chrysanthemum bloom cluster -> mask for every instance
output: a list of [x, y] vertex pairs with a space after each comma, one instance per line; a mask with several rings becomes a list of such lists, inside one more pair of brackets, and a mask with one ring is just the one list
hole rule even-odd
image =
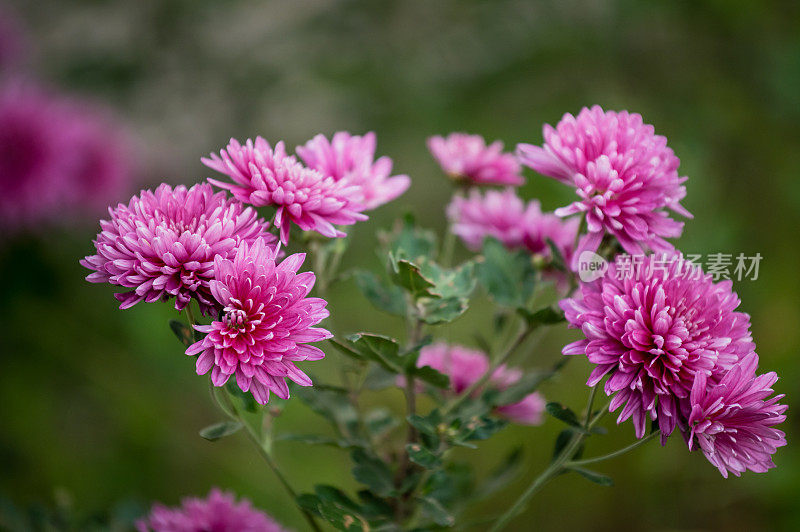
[[392, 160], [384, 155], [375, 161], [376, 137], [374, 133], [370, 132], [363, 136], [350, 135], [347, 131], [335, 132], [330, 142], [324, 135], [318, 135], [304, 145], [296, 148], [297, 154], [308, 167], [318, 171], [324, 176], [358, 186], [361, 191], [361, 200], [365, 210], [371, 210], [395, 199], [406, 191], [410, 185], [410, 178], [405, 175], [390, 176], [392, 169]]
[[214, 259], [232, 256], [240, 244], [251, 242], [260, 237], [274, 243], [275, 237], [267, 232], [267, 225], [258, 219], [254, 210], [226, 197], [224, 192], [214, 193], [210, 184], [198, 184], [188, 189], [184, 186], [173, 187], [163, 184], [154, 191], [145, 191], [131, 199], [128, 205], [121, 204], [109, 210], [110, 219], [101, 221], [101, 231], [94, 242], [97, 253], [82, 260], [81, 264], [95, 272], [86, 277], [90, 282], [105, 282], [134, 290], [116, 294], [121, 309], [128, 308], [141, 301], [150, 302], [175, 298], [175, 308], [182, 311], [192, 299], [196, 299], [204, 315], [212, 313], [221, 306], [212, 296], [209, 283], [214, 276]]
[[325, 355], [319, 348], [305, 344], [331, 338], [332, 334], [324, 329], [312, 327], [329, 315], [324, 299], [307, 297], [315, 282], [315, 275], [311, 272], [297, 273], [305, 258], [304, 254], [290, 255], [280, 263], [276, 262], [276, 250], [266, 239], [260, 238], [250, 245], [244, 241], [236, 248], [235, 255], [229, 259], [217, 256], [214, 263], [214, 280], [210, 282], [211, 293], [223, 308], [221, 318], [207, 326], [198, 325], [194, 328], [207, 335], [186, 350], [186, 355], [199, 355], [196, 364], [198, 374], [202, 375], [211, 371], [211, 381], [216, 386], [223, 386], [231, 376], [235, 375], [238, 386], [244, 391], [250, 391], [258, 403], [267, 404], [271, 391], [283, 399], [289, 398], [289, 390], [285, 381], [287, 377], [299, 385], [311, 386], [311, 379], [293, 364], [298, 361], [322, 359]]
[[85, 103], [71, 101], [19, 81], [11, 81], [0, 89], [0, 157], [3, 161], [3, 193], [0, 197], [0, 223], [7, 231], [36, 227], [43, 223], [62, 223], [65, 219], [78, 217], [82, 218], [115, 200], [130, 186], [132, 175], [126, 137], [106, 114]]
[[771, 458], [778, 447], [786, 445], [785, 433], [773, 427], [785, 421], [787, 406], [778, 403], [785, 395], [779, 395], [767, 398], [774, 393], [771, 387], [779, 378], [773, 371], [756, 377], [758, 358], [755, 353], [751, 353], [724, 375], [718, 384], [709, 384], [709, 380], [704, 373], [699, 373], [694, 382], [690, 397], [691, 409], [688, 420], [690, 429], [689, 442], [690, 451], [696, 444], [710, 461], [726, 479], [729, 471], [738, 476], [748, 469], [757, 472], [765, 472], [775, 466]]
[[486, 237], [494, 237], [510, 249], [524, 248], [537, 255], [548, 257], [551, 251], [546, 240], [551, 240], [568, 260], [571, 256], [579, 224], [578, 220], [562, 220], [553, 214], [541, 212], [540, 202], [533, 200], [526, 203], [516, 194], [514, 189], [509, 188], [503, 191], [489, 190], [483, 194], [477, 190], [471, 190], [467, 198], [456, 194], [448, 207], [447, 212], [454, 233], [462, 239], [467, 247], [474, 251], [479, 250]]
[[230, 177], [235, 183], [227, 183], [209, 179], [213, 184], [231, 191], [237, 199], [255, 206], [273, 206], [277, 208], [273, 224], [280, 229], [281, 243], [288, 243], [291, 224], [295, 224], [303, 231], [315, 231], [326, 237], [342, 237], [346, 234], [334, 225], [350, 225], [367, 218], [362, 212], [367, 208], [363, 201], [362, 187], [346, 179], [340, 180], [304, 166], [293, 156], [287, 155], [283, 143], [279, 142], [273, 149], [265, 139], [259, 137], [254, 141], [248, 139], [244, 146], [234, 139], [217, 155], [201, 159], [206, 166]]
[[541, 174], [552, 177], [574, 188], [580, 198], [569, 206], [555, 211], [560, 217], [579, 213], [585, 216], [588, 232], [580, 241], [575, 257], [585, 250], [596, 251], [605, 234], [613, 235], [627, 252], [640, 255], [647, 249], [664, 253], [674, 247], [664, 239], [680, 236], [684, 224], [669, 218], [668, 209], [688, 217], [692, 216], [679, 203], [685, 196], [684, 178], [678, 175], [679, 160], [668, 146], [665, 137], [654, 134], [654, 127], [643, 123], [641, 115], [625, 112], [603, 111], [598, 105], [589, 109], [585, 108], [575, 117], [566, 113], [555, 129], [545, 124], [543, 147], [520, 143], [517, 151], [520, 161]]
[[[490, 365], [488, 357], [484, 352], [456, 345], [438, 343], [423, 347], [417, 362], [418, 367], [428, 366], [450, 377], [450, 390], [456, 394], [462, 393], [481, 378], [489, 369]], [[546, 401], [535, 391], [516, 403], [502, 406], [496, 409], [497, 414], [507, 418], [514, 423], [526, 425], [537, 425], [541, 423]], [[520, 380], [523, 374], [520, 370], [501, 365], [494, 371], [487, 384], [488, 387], [500, 390], [506, 389]]]
[[[771, 454], [781, 436], [773, 435], [755, 411], [761, 412], [772, 422], [783, 410], [773, 402], [757, 402], [765, 395], [759, 395], [774, 379], [761, 377], [748, 384], [757, 363], [750, 331], [749, 316], [735, 310], [740, 303], [729, 280], [714, 284], [711, 277], [678, 256], [666, 261], [646, 260], [629, 264], [622, 272], [612, 263], [605, 276], [591, 283], [582, 283], [580, 295], [562, 301], [561, 306], [570, 325], [581, 329], [586, 338], [567, 345], [562, 352], [566, 355], [585, 354], [596, 366], [587, 383], [592, 387], [608, 376], [604, 388], [607, 395], [614, 395], [608, 410], [614, 411], [623, 406], [617, 422], [632, 418], [637, 438], [644, 437], [647, 419], [657, 421], [663, 440], [677, 427], [686, 432], [691, 424], [691, 431], [714, 465], [731, 464], [731, 470], [764, 470], [764, 455]], [[730, 431], [716, 439], [720, 446], [715, 456], [715, 434], [725, 431], [726, 420]], [[730, 447], [736, 440], [734, 429], [742, 433], [742, 441]], [[752, 389], [747, 393], [738, 393], [748, 385]]]
[[518, 186], [524, 184], [524, 179], [521, 174], [520, 164], [512, 154], [504, 153], [502, 142], [497, 141], [487, 146], [484, 138], [479, 135], [470, 135], [462, 133], [452, 133], [446, 137], [435, 136], [428, 139], [428, 146], [431, 153], [446, 173], [454, 179], [475, 185], [503, 185]]
[[180, 506], [172, 508], [159, 504], [154, 505], [149, 515], [137, 522], [135, 527], [140, 532], [282, 532], [286, 530], [265, 513], [253, 507], [249, 500], [242, 498], [237, 502], [234, 494], [213, 488], [205, 499], [190, 497], [183, 499]]

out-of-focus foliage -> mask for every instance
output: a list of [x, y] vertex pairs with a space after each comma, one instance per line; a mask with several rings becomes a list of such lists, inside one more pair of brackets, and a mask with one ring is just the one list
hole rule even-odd
[[[517, 521], [544, 529], [795, 529], [800, 521], [796, 500], [800, 456], [793, 443], [800, 434], [791, 412], [798, 408], [800, 288], [795, 228], [800, 224], [800, 7], [796, 2], [476, 1], [305, 1], [288, 2], [167, 0], [117, 1], [16, 0], [10, 4], [30, 33], [28, 61], [49, 83], [115, 105], [139, 136], [150, 180], [189, 184], [208, 176], [198, 159], [231, 137], [260, 135], [295, 146], [319, 132], [376, 130], [379, 153], [394, 157], [396, 170], [412, 176], [412, 188], [396, 202], [373, 213], [373, 226], [354, 227], [346, 266], [365, 265], [378, 272], [375, 227], [387, 227], [400, 212], [413, 211], [421, 225], [442, 228], [450, 189], [423, 145], [427, 135], [464, 130], [507, 142], [541, 142], [541, 125], [589, 104], [638, 111], [670, 140], [689, 178], [685, 206], [696, 215], [678, 244], [687, 253], [762, 253], [759, 280], [735, 283], [749, 314], [763, 369], [781, 373], [776, 389], [789, 395], [788, 445], [776, 454], [777, 469], [723, 482], [716, 471], [674, 439], [663, 450], [652, 444], [613, 462], [615, 489], [601, 490], [573, 474], [555, 480]], [[165, 323], [173, 315], [169, 306], [155, 303], [117, 312], [111, 288], [87, 285], [77, 259], [90, 251], [95, 228], [0, 243], [2, 368], [0, 372], [0, 492], [20, 505], [55, 502], [68, 492], [83, 521], [123, 500], [176, 502], [184, 495], [206, 493], [211, 484], [236, 490], [289, 526], [304, 526], [287, 498], [243, 437], [209, 443], [196, 432], [218, 420], [191, 359], [184, 357]], [[522, 445], [521, 475], [467, 510], [477, 523], [496, 514], [548, 459], [562, 424], [551, 419], [541, 428], [509, 427], [486, 443], [481, 454], [464, 449], [462, 459], [475, 463], [481, 481], [496, 472], [508, 450]], [[303, 493], [348, 477], [351, 464], [340, 448], [276, 442], [276, 453]], [[376, 309], [358, 294], [357, 279], [333, 282], [329, 306], [338, 329], [402, 335], [402, 321]], [[566, 405], [582, 407], [586, 362], [574, 362], [557, 378], [541, 385]], [[443, 339], [492, 331], [483, 293], [475, 294], [469, 312], [443, 328]], [[572, 193], [553, 181], [531, 174], [522, 195], [541, 198], [545, 210], [568, 204]], [[319, 418], [299, 401], [290, 401], [277, 421], [285, 432], [301, 433]], [[558, 360], [560, 347], [575, 334], [552, 332], [528, 360], [543, 368]], [[603, 439], [610, 451], [632, 440], [632, 427], [622, 426]], [[319, 375], [335, 379], [342, 357], [331, 349]], [[400, 412], [400, 391], [389, 406]]]

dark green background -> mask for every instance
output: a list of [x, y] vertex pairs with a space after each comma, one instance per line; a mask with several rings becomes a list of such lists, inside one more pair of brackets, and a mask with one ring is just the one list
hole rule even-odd
[[[258, 2], [254, 1], [18, 1], [12, 3], [30, 31], [30, 64], [45, 81], [115, 106], [139, 139], [142, 184], [197, 182], [209, 175], [198, 159], [227, 140], [260, 134], [295, 146], [319, 132], [376, 130], [380, 153], [393, 156], [397, 170], [413, 177], [411, 191], [355, 228], [348, 262], [378, 266], [374, 232], [408, 209], [424, 224], [444, 229], [443, 209], [451, 191], [425, 149], [425, 137], [458, 129], [504, 140], [509, 148], [522, 141], [541, 143], [541, 126], [590, 104], [639, 112], [670, 140], [689, 178], [685, 206], [695, 214], [677, 245], [686, 252], [762, 253], [760, 279], [735, 283], [750, 316], [763, 370], [779, 371], [778, 391], [788, 394], [787, 447], [777, 451], [775, 471], [724, 480], [700, 454], [689, 454], [678, 436], [663, 449], [655, 443], [598, 468], [616, 478], [616, 488], [600, 488], [574, 476], [560, 477], [536, 498], [515, 529], [671, 530], [796, 529], [800, 524], [796, 409], [800, 406], [798, 231], [800, 215], [800, 6], [797, 2], [471, 1]], [[97, 512], [123, 499], [174, 503], [184, 494], [204, 494], [213, 484], [244, 494], [286, 524], [302, 529], [302, 522], [273, 477], [241, 436], [212, 444], [199, 438], [196, 430], [217, 419], [201, 379], [165, 325], [174, 312], [165, 304], [143, 304], [118, 312], [110, 287], [85, 284], [78, 258], [90, 252], [96, 225], [89, 225], [3, 241], [0, 336], [0, 492], [20, 503], [51, 502], [56, 488], [69, 492], [79, 513]], [[469, 513], [476, 518], [498, 514], [546, 462], [559, 424], [549, 419], [542, 428], [509, 428], [476, 451], [460, 453], [483, 474], [516, 444], [526, 445], [525, 471], [519, 482]], [[277, 453], [298, 488], [348, 479], [349, 460], [344, 452], [285, 443]], [[329, 303], [339, 331], [401, 332], [401, 324], [372, 310], [348, 281], [335, 287]], [[543, 391], [549, 398], [582, 408], [589, 363], [582, 359]], [[439, 332], [442, 338], [467, 341], [474, 328], [488, 329], [488, 303], [480, 297], [465, 317]], [[573, 192], [553, 181], [531, 174], [522, 194], [541, 198], [547, 210], [570, 202]], [[552, 331], [529, 358], [529, 366], [550, 364], [574, 332]], [[279, 424], [287, 430], [325, 429], [321, 420], [292, 400]], [[610, 450], [632, 441], [633, 426], [609, 423], [611, 436], [592, 443], [591, 453]], [[316, 372], [327, 379], [340, 359], [333, 352]], [[400, 409], [400, 392], [373, 398]]]

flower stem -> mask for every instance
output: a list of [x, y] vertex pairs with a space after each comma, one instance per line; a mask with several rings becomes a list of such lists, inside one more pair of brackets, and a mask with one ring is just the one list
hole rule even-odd
[[493, 360], [486, 372], [480, 378], [467, 388], [451, 402], [443, 408], [442, 415], [447, 415], [456, 409], [474, 393], [486, 384], [498, 367], [505, 363], [510, 357], [522, 344], [537, 327], [526, 326], [517, 336], [504, 353], [500, 356]]
[[660, 434], [660, 430], [656, 430], [643, 438], [625, 447], [613, 452], [603, 455], [591, 458], [575, 461], [571, 461], [566, 464], [567, 467], [582, 466], [607, 460], [620, 456], [646, 443]]
[[489, 532], [498, 532], [504, 529], [514, 517], [520, 513], [532, 497], [550, 480], [562, 472], [567, 465], [569, 460], [575, 453], [588, 435], [590, 430], [608, 413], [608, 403], [593, 417], [591, 417], [591, 407], [596, 389], [596, 386], [590, 393], [590, 402], [585, 425], [586, 431], [575, 432], [567, 444], [551, 463], [528, 487], [509, 510], [504, 513], [495, 523]]
[[449, 267], [453, 259], [455, 248], [456, 236], [452, 229], [452, 225], [448, 224], [448, 227], [446, 228], [443, 242], [439, 259], [442, 266]]
[[[259, 453], [273, 472], [294, 503], [297, 505], [297, 492], [292, 488], [287, 479], [278, 466], [272, 455], [270, 448], [263, 439], [252, 427], [246, 420], [226, 391], [222, 389], [224, 400], [221, 402], [216, 389], [209, 379], [211, 396], [215, 403], [220, 409], [223, 412], [232, 419], [239, 422], [243, 426], [248, 437], [256, 447]], [[321, 532], [321, 528], [317, 523], [313, 515], [303, 508], [298, 505], [298, 507], [311, 528], [316, 532]]]

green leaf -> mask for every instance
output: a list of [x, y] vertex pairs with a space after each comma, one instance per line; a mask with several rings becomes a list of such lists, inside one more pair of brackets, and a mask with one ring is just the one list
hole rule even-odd
[[[260, 406], [255, 400], [252, 394], [247, 392], [243, 392], [236, 383], [234, 379], [230, 379], [225, 386], [226, 390], [231, 394], [236, 402], [237, 400], [247, 412], [254, 413], [259, 410]], [[274, 408], [274, 405], [270, 403], [270, 408]]]
[[508, 421], [487, 416], [473, 418], [465, 426], [465, 434], [462, 439], [466, 441], [475, 440], [484, 440], [489, 438], [507, 426]]
[[389, 250], [394, 256], [406, 258], [413, 262], [417, 260], [421, 257], [427, 257], [431, 256], [436, 248], [436, 236], [432, 231], [418, 228], [412, 215], [407, 214], [401, 223], [396, 223], [393, 231], [388, 234], [384, 233], [380, 235], [381, 240], [386, 244]]
[[338, 391], [318, 389], [315, 385], [314, 387], [297, 387], [293, 392], [295, 396], [305, 403], [315, 412], [332, 423], [340, 435], [350, 441], [360, 442], [359, 431], [358, 414], [346, 394]]
[[428, 449], [416, 443], [411, 443], [406, 445], [406, 451], [408, 454], [410, 460], [424, 468], [429, 469], [439, 468], [442, 464], [441, 458]]
[[399, 420], [388, 409], [382, 408], [377, 408], [367, 413], [364, 419], [364, 423], [367, 430], [373, 437], [379, 439], [383, 437], [389, 432], [400, 424]]
[[446, 527], [452, 527], [455, 523], [455, 518], [442, 506], [440, 502], [433, 498], [429, 497], [425, 497], [418, 499], [422, 511], [425, 516], [432, 520], [438, 525]]
[[397, 386], [397, 374], [392, 371], [388, 371], [379, 365], [371, 365], [364, 381], [364, 388], [375, 391]]
[[573, 427], [583, 430], [583, 428], [574, 412], [570, 409], [563, 406], [559, 403], [555, 402], [551, 402], [546, 404], [546, 412], [555, 418]]
[[394, 491], [393, 476], [389, 466], [381, 460], [363, 450], [358, 449], [351, 452], [351, 457], [355, 465], [352, 471], [353, 477], [359, 482], [365, 485], [377, 495], [383, 497], [388, 496]]
[[242, 423], [235, 421], [223, 421], [206, 427], [199, 432], [200, 436], [209, 441], [215, 441], [235, 433], [243, 427]]
[[420, 367], [414, 366], [410, 373], [416, 378], [437, 388], [446, 389], [450, 386], [450, 380], [448, 376], [429, 366], [424, 366]]
[[386, 336], [368, 333], [358, 333], [349, 335], [346, 339], [353, 347], [355, 352], [363, 358], [374, 361], [378, 363], [387, 370], [397, 373], [403, 373], [403, 361], [399, 354], [400, 347], [396, 340]]
[[610, 487], [614, 485], [614, 482], [612, 478], [602, 474], [584, 468], [578, 467], [569, 467], [570, 470], [575, 472], [579, 474], [588, 480], [594, 483], [604, 486]]
[[392, 279], [394, 283], [408, 291], [415, 299], [421, 297], [437, 297], [439, 296], [430, 290], [434, 287], [434, 283], [423, 275], [419, 266], [415, 263], [403, 258], [399, 258], [390, 253], [389, 257], [392, 269]]
[[535, 288], [536, 272], [530, 255], [522, 250], [514, 251], [509, 251], [499, 241], [489, 238], [484, 243], [482, 254], [477, 267], [477, 276], [479, 281], [493, 300], [500, 305], [514, 308], [523, 307], [530, 298]]
[[376, 275], [371, 272], [360, 270], [353, 272], [353, 277], [358, 287], [364, 296], [378, 309], [390, 314], [402, 316], [406, 315], [406, 303], [404, 291], [400, 287], [386, 284]]
[[421, 320], [431, 325], [436, 325], [450, 322], [461, 316], [468, 308], [468, 300], [465, 298], [449, 297], [444, 299], [430, 298], [420, 298], [419, 303], [421, 311]]
[[172, 319], [169, 322], [170, 328], [177, 338], [187, 347], [194, 343], [194, 337], [193, 330], [188, 325], [181, 321]]
[[319, 445], [344, 449], [353, 448], [357, 448], [360, 446], [354, 442], [329, 437], [321, 435], [309, 434], [301, 434], [283, 433], [275, 437], [276, 441], [289, 441], [302, 443], [310, 445]]
[[520, 473], [520, 469], [523, 453], [523, 448], [519, 446], [514, 448], [492, 472], [476, 491], [476, 497], [486, 497], [503, 488], [515, 478]]
[[297, 497], [296, 502], [302, 508], [324, 519], [336, 529], [348, 532], [369, 531], [370, 527], [366, 519], [360, 515], [360, 507], [334, 486], [318, 485], [315, 488], [315, 494], [303, 494]]
[[430, 435], [435, 437], [438, 433], [438, 430], [435, 424], [428, 417], [424, 417], [417, 414], [415, 414], [407, 417], [407, 421], [415, 428], [421, 433]]
[[562, 253], [560, 248], [549, 238], [546, 241], [551, 253], [551, 260], [550, 262], [551, 266], [558, 270], [565, 272], [570, 272], [570, 268], [568, 266], [565, 258]]
[[524, 308], [518, 308], [517, 312], [525, 319], [529, 326], [533, 327], [537, 327], [541, 325], [550, 325], [566, 321], [566, 319], [563, 311], [548, 306], [532, 312]]

